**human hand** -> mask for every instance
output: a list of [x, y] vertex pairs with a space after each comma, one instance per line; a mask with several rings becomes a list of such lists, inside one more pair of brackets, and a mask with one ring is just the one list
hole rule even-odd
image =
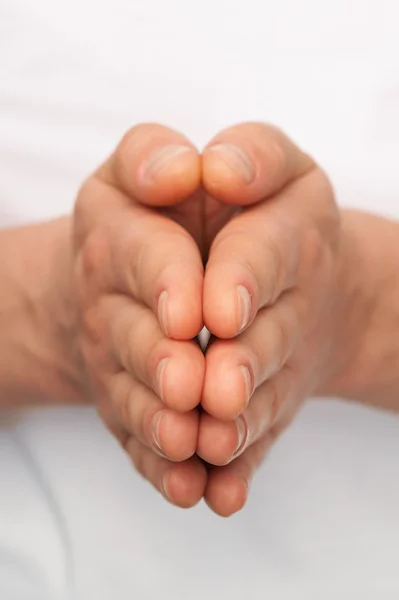
[[[110, 159], [83, 185], [77, 200], [74, 217], [75, 256], [74, 285], [79, 295], [77, 315], [78, 341], [86, 375], [101, 417], [129, 454], [138, 470], [171, 501], [182, 507], [193, 506], [205, 493], [207, 473], [202, 461], [195, 455], [198, 433], [199, 414], [195, 408], [200, 402], [204, 376], [204, 357], [197, 343], [192, 340], [202, 328], [202, 301], [203, 265], [197, 245], [187, 231], [161, 213], [162, 207], [171, 206], [198, 190], [200, 179], [200, 157], [192, 145], [181, 135], [156, 125], [141, 125], [129, 132]], [[190, 229], [189, 218], [184, 224]]]
[[211, 245], [204, 280], [204, 322], [214, 337], [206, 353], [206, 372], [197, 452], [206, 462], [216, 466], [209, 470], [205, 499], [218, 514], [230, 515], [244, 505], [251, 477], [273, 441], [291, 421], [304, 399], [325, 386], [349, 360], [353, 349], [349, 316], [352, 303], [352, 289], [347, 283], [352, 275], [346, 267], [347, 247], [331, 185], [322, 170], [277, 129], [260, 124], [243, 124], [219, 133], [205, 149], [202, 160], [203, 186], [209, 196], [220, 202], [246, 207], [222, 228]]
[[[0, 392], [8, 403], [75, 401], [91, 395], [98, 403], [100, 414], [130, 454], [139, 471], [174, 504], [191, 507], [203, 496], [214, 511], [227, 516], [243, 506], [252, 474], [275, 437], [289, 423], [304, 398], [313, 392], [344, 396], [398, 411], [398, 383], [396, 330], [398, 289], [396, 241], [398, 224], [374, 216], [348, 211], [338, 212], [329, 183], [318, 167], [275, 129], [255, 124], [238, 126], [218, 135], [201, 157], [184, 137], [158, 126], [140, 126], [131, 131], [115, 153], [81, 189], [74, 216], [75, 251], [71, 262], [71, 218], [67, 218], [2, 232], [4, 297], [2, 302], [3, 346], [7, 358], [0, 373]], [[202, 327], [203, 316], [214, 337], [205, 360], [193, 338]], [[238, 311], [244, 295], [236, 296], [236, 286], [247, 287], [250, 292], [249, 320], [242, 330]], [[163, 402], [156, 377], [160, 358], [168, 358]], [[250, 394], [246, 395], [244, 369], [250, 369]], [[169, 294], [166, 324], [162, 302], [166, 288]], [[156, 426], [162, 450], [156, 444], [153, 419], [164, 417]], [[246, 149], [255, 159], [255, 171], [242, 153]], [[247, 169], [242, 180], [237, 166], [242, 158]], [[194, 408], [201, 399], [206, 411], [199, 416]], [[206, 466], [194, 455], [196, 451], [209, 462]], [[152, 162], [152, 177], [144, 168]], [[205, 285], [202, 261], [207, 262]], [[244, 438], [238, 438], [242, 422]], [[240, 156], [233, 159], [234, 145]]]
[[[190, 507], [203, 495], [213, 511], [227, 516], [244, 506], [250, 479], [270, 444], [292, 418], [302, 400], [319, 385], [335, 344], [331, 341], [326, 350], [326, 305], [335, 301], [333, 281], [337, 274], [341, 244], [339, 216], [327, 178], [313, 162], [277, 130], [250, 123], [222, 132], [209, 144], [202, 157], [203, 187], [199, 187], [202, 166], [194, 149], [183, 155], [151, 185], [142, 180], [142, 164], [157, 145], [183, 143], [178, 134], [156, 127], [150, 136], [147, 126], [138, 127], [127, 137], [111, 160], [85, 185], [77, 205], [77, 247], [85, 249], [80, 254], [85, 329], [84, 354], [100, 397], [100, 413], [131, 455], [136, 466], [172, 503]], [[142, 254], [147, 260], [139, 259], [141, 278], [133, 291], [151, 317], [136, 337], [144, 341], [151, 327], [161, 333], [161, 342], [175, 351], [173, 382], [193, 392], [189, 399], [164, 398], [170, 409], [162, 422], [163, 450], [168, 459], [183, 461], [175, 465], [157, 454], [149, 422], [154, 413], [165, 408], [157, 396], [158, 386], [148, 376], [149, 353], [142, 347], [134, 356], [146, 373], [143, 381], [130, 392], [132, 366], [123, 359], [123, 348], [132, 350], [135, 345], [123, 334], [123, 326], [109, 327], [119, 312], [134, 314], [108, 297], [133, 292], [125, 283], [133, 267], [128, 261]], [[167, 264], [177, 262], [172, 288], [184, 279], [178, 311], [173, 311], [176, 320], [166, 333], [182, 341], [166, 340], [158, 324], [157, 283]], [[205, 368], [198, 347], [190, 340], [202, 327], [202, 264], [194, 239], [200, 249], [204, 262], [208, 261], [205, 278], [203, 315], [207, 326], [216, 338], [207, 352], [200, 427], [198, 433], [198, 415], [194, 409], [201, 396]], [[231, 159], [232, 144], [250, 152], [255, 159], [255, 178], [249, 182], [250, 162], [244, 180], [236, 170], [238, 160], [233, 158], [233, 169], [220, 154], [220, 145], [229, 144], [227, 151]], [[235, 290], [238, 285], [249, 288], [251, 299], [250, 319], [240, 334], [239, 306]], [[122, 381], [127, 402], [118, 405], [112, 382]], [[249, 368], [252, 399], [246, 407], [246, 389], [241, 366]], [[132, 223], [144, 223], [143, 236], [132, 237]], [[115, 354], [124, 365], [125, 371], [115, 374]], [[196, 451], [208, 463], [216, 466], [207, 469], [192, 454]], [[315, 351], [321, 346], [325, 351], [318, 361], [313, 361]], [[195, 370], [195, 392], [186, 367]], [[143, 137], [136, 143], [128, 140], [139, 131]], [[304, 346], [299, 345], [302, 333], [306, 333]], [[136, 253], [142, 243], [147, 252]], [[139, 414], [132, 427], [131, 414]], [[186, 236], [175, 220], [193, 237]], [[155, 212], [142, 204], [157, 206]], [[166, 476], [169, 483], [166, 491], [163, 480]], [[150, 242], [159, 239], [156, 249]], [[151, 403], [146, 400], [151, 388]], [[330, 318], [331, 330], [336, 323]]]

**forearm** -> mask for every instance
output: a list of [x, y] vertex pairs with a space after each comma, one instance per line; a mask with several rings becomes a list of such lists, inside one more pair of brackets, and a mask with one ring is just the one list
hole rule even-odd
[[21, 228], [0, 231], [0, 407], [15, 406], [28, 403], [78, 400], [81, 393], [80, 382], [76, 366], [77, 360], [73, 343], [73, 311], [71, 303], [71, 283], [72, 253], [71, 222], [68, 217], [54, 221]]
[[342, 259], [346, 292], [346, 336], [340, 342], [347, 346], [353, 346], [353, 357], [329, 383], [324, 392], [364, 402], [379, 407], [399, 411], [399, 223], [356, 211], [343, 211], [344, 238], [347, 240]]

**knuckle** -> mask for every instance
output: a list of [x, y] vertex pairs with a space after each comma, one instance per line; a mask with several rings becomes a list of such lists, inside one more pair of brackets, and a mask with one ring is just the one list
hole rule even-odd
[[89, 282], [94, 281], [99, 282], [109, 261], [109, 249], [108, 236], [105, 228], [97, 228], [87, 236], [81, 248], [80, 255], [80, 259], [83, 277]]
[[83, 332], [81, 336], [79, 336], [78, 343], [78, 348], [82, 361], [84, 370], [87, 375], [90, 385], [93, 389], [93, 392], [97, 382], [95, 375], [96, 369], [97, 357], [93, 351], [93, 345], [87, 342], [86, 338]]
[[315, 228], [313, 228], [306, 231], [303, 247], [303, 258], [301, 262], [301, 268], [306, 279], [312, 278], [325, 269], [331, 258], [331, 249], [329, 245], [325, 240], [320, 230]]
[[89, 394], [97, 400], [106, 394], [105, 386], [103, 377], [104, 367], [108, 361], [108, 356], [103, 345], [96, 345], [87, 339], [86, 333], [82, 331], [79, 337], [77, 345], [78, 347], [78, 351], [82, 361], [82, 369], [88, 381]]
[[82, 332], [85, 338], [93, 344], [95, 345], [99, 345], [105, 340], [107, 328], [103, 314], [102, 315], [101, 303], [98, 302], [93, 304], [82, 312], [81, 322]]

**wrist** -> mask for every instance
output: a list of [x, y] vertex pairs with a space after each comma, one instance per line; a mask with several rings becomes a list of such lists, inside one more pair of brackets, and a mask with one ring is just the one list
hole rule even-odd
[[320, 393], [326, 395], [333, 395], [377, 405], [382, 408], [399, 409], [399, 284], [398, 276], [399, 268], [399, 252], [397, 246], [399, 231], [399, 225], [383, 218], [355, 211], [342, 211], [342, 241], [339, 260], [338, 293], [342, 303], [339, 325], [337, 331], [342, 332], [337, 337], [334, 353], [336, 369]]
[[76, 313], [72, 282], [73, 257], [72, 252], [72, 224], [70, 218], [62, 218], [51, 222], [3, 231], [0, 235], [0, 252], [2, 259], [0, 274], [1, 287], [4, 291], [0, 300], [1, 333], [0, 338], [0, 404], [14, 405], [32, 403], [69, 402], [78, 401], [82, 395], [82, 377], [80, 371], [80, 361], [76, 346]]

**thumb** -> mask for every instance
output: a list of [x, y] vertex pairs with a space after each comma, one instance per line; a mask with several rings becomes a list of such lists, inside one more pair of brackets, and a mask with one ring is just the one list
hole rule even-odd
[[273, 126], [260, 123], [244, 123], [229, 128], [221, 132], [208, 144], [203, 153], [202, 162], [202, 179], [205, 190], [214, 198], [228, 204], [246, 206], [256, 203], [276, 194], [286, 186], [312, 169], [314, 163], [312, 159], [302, 151], [281, 131]]
[[198, 152], [185, 136], [175, 131], [158, 124], [141, 124], [131, 129], [124, 137], [108, 160], [99, 168], [96, 174], [101, 181], [117, 189], [133, 200], [149, 206], [158, 207], [172, 206], [182, 201], [196, 191], [200, 184], [201, 178], [201, 160]]

